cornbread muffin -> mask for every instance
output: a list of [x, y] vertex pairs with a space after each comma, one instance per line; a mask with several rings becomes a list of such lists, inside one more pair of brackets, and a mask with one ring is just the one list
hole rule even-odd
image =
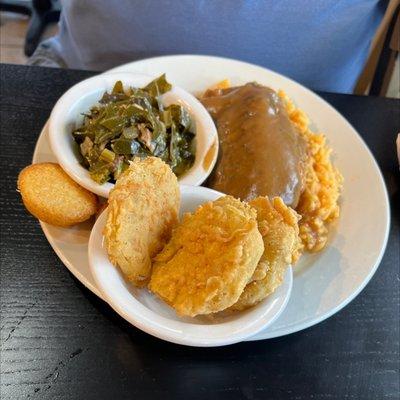
[[287, 267], [295, 262], [300, 255], [301, 242], [299, 238], [298, 215], [294, 210], [284, 204], [282, 198], [276, 197], [270, 201], [267, 197], [258, 197], [248, 203], [257, 210], [257, 216], [258, 228], [262, 236], [264, 244], [264, 251], [253, 275], [252, 278], [245, 288], [238, 301], [229, 309], [234, 310], [242, 310], [252, 306], [258, 303], [276, 290], [282, 283], [284, 274]]
[[171, 240], [155, 258], [149, 288], [170, 305], [181, 315], [193, 317], [200, 314], [210, 314], [226, 309], [237, 301], [247, 283], [252, 276], [264, 249], [262, 237], [257, 227], [256, 211], [248, 205], [230, 196], [225, 196], [215, 201], [207, 203], [201, 206], [192, 214], [186, 214], [181, 223], [174, 231]]
[[95, 214], [97, 209], [97, 196], [79, 185], [68, 176], [58, 164], [52, 163], [40, 163], [28, 166], [21, 171], [19, 175], [17, 185], [22, 197], [23, 202], [28, 211], [34, 216], [42, 221], [53, 225], [65, 227], [70, 226], [85, 221]]
[[104, 233], [106, 246], [110, 260], [114, 265], [120, 267], [127, 279], [137, 286], [144, 286], [150, 277], [151, 269], [151, 260], [163, 247], [170, 237], [172, 229], [177, 222], [180, 202], [180, 193], [177, 179], [169, 166], [160, 159], [155, 157], [149, 157], [145, 159], [135, 159], [117, 181], [114, 188], [110, 193], [108, 201], [108, 215]]

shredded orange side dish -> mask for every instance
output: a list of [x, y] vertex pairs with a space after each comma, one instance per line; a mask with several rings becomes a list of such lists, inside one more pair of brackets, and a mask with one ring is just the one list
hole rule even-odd
[[225, 79], [218, 82], [210, 87], [208, 87], [207, 91], [209, 91], [221, 89], [227, 89], [231, 87], [231, 84], [229, 79]]
[[309, 121], [306, 115], [302, 110], [298, 109], [283, 91], [279, 91], [278, 93], [285, 103], [286, 109], [290, 118], [306, 141], [307, 143], [309, 154], [305, 170], [305, 189], [301, 196], [296, 210], [302, 217], [299, 223], [300, 235], [304, 248], [309, 251], [316, 252], [322, 249], [326, 244], [329, 230], [328, 229], [330, 223], [334, 220], [338, 218], [340, 210], [338, 202], [340, 196], [343, 178], [339, 172], [332, 164], [330, 159], [331, 149], [327, 146], [324, 134], [315, 134], [309, 128]]

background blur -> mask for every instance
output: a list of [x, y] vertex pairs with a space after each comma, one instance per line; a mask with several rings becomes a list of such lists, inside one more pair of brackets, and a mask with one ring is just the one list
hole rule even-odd
[[[4, 63], [25, 64], [28, 59], [28, 55], [32, 54], [39, 42], [56, 34], [58, 29], [57, 22], [61, 4], [56, 0], [14, 0], [4, 1], [0, 0], [0, 37], [0, 62]], [[375, 39], [371, 45], [371, 52], [370, 57], [355, 89], [355, 94], [368, 94], [400, 98], [400, 70], [399, 66], [400, 32], [399, 8], [398, 3], [379, 28]]]

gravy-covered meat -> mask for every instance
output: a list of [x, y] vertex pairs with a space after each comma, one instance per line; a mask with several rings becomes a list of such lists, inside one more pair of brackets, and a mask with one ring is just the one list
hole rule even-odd
[[224, 193], [232, 195], [243, 200], [250, 200], [259, 196], [281, 197], [287, 205], [296, 206], [303, 188], [303, 166], [306, 155], [306, 145], [303, 139], [297, 133], [287, 114], [282, 101], [272, 89], [253, 83], [249, 83], [243, 86], [227, 89], [208, 91], [201, 100], [216, 122], [220, 143], [220, 155], [215, 169], [209, 181], [211, 187]]

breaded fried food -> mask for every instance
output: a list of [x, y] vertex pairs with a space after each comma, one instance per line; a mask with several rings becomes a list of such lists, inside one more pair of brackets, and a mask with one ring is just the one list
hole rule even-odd
[[58, 164], [52, 163], [41, 163], [28, 166], [21, 171], [19, 175], [17, 185], [22, 197], [23, 202], [28, 211], [37, 218], [52, 225], [67, 227], [85, 221], [95, 214], [97, 209], [97, 196], [79, 185], [68, 176]]
[[269, 295], [274, 292], [277, 287], [281, 285], [285, 271], [288, 265], [292, 264], [296, 261], [300, 254], [301, 243], [299, 238], [298, 215], [294, 210], [284, 204], [283, 200], [279, 196], [270, 201], [267, 197], [258, 197], [248, 203], [257, 210], [257, 214], [258, 228], [262, 236], [264, 244], [264, 251], [250, 282], [246, 286], [237, 303], [232, 306], [230, 310], [242, 310], [252, 306], [258, 303]]
[[177, 179], [169, 166], [160, 159], [155, 157], [149, 157], [145, 159], [135, 159], [117, 181], [114, 188], [110, 193], [108, 201], [108, 216], [104, 233], [106, 246], [110, 260], [114, 265], [120, 267], [127, 279], [137, 286], [144, 286], [150, 277], [151, 267], [151, 260], [163, 247], [170, 237], [172, 229], [177, 222], [180, 202], [180, 193]]
[[230, 196], [224, 196], [217, 200], [200, 206], [193, 214], [186, 214], [181, 223], [174, 231], [171, 240], [155, 258], [149, 288], [176, 310], [179, 315], [193, 317], [200, 314], [209, 314], [224, 310], [236, 302], [253, 273], [264, 250], [263, 240], [257, 226], [256, 211], [247, 204]]

